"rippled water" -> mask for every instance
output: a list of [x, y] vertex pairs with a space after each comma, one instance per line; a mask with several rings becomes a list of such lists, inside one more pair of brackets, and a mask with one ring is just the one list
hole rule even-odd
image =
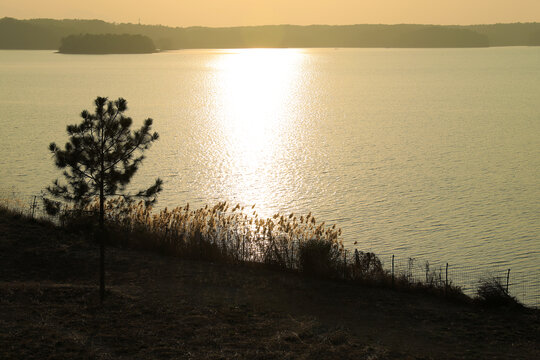
[[0, 169], [0, 187], [36, 194], [56, 176], [47, 146], [50, 141], [65, 142], [65, 125], [79, 121], [78, 115], [82, 109], [92, 110], [92, 101], [97, 95], [127, 98], [135, 125], [152, 116], [161, 140], [150, 150], [134, 184], [149, 184], [156, 175], [166, 180], [159, 206], [170, 206], [188, 203], [196, 206], [223, 200], [255, 205], [261, 215], [270, 215], [277, 211], [312, 212], [318, 220], [342, 226], [345, 243], [357, 241], [360, 248], [374, 251], [386, 259], [393, 254], [481, 268], [498, 266], [526, 273], [539, 288], [540, 260], [540, 48], [536, 47], [474, 49], [299, 49], [219, 51], [205, 50], [171, 52], [147, 55], [70, 56], [44, 51], [0, 51], [0, 122], [2, 130]]

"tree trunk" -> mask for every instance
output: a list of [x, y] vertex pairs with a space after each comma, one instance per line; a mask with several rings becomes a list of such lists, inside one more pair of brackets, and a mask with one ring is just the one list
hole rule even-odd
[[104, 192], [105, 170], [104, 158], [105, 136], [105, 126], [103, 123], [100, 134], [101, 136], [100, 143], [100, 181], [99, 186], [100, 194], [99, 203], [100, 207], [99, 216], [100, 249], [100, 295], [100, 303], [103, 304], [105, 297], [105, 242], [106, 232], [104, 222], [104, 210], [105, 196]]
[[105, 296], [105, 239], [106, 233], [104, 223], [104, 203], [105, 199], [104, 194], [104, 185], [102, 180], [100, 187], [100, 203], [99, 222], [100, 244], [100, 262], [99, 266], [100, 276], [100, 303], [103, 303]]

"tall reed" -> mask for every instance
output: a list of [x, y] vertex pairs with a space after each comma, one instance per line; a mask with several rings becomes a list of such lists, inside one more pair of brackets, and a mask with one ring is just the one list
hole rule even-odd
[[[189, 205], [153, 212], [151, 207], [147, 206], [143, 202], [135, 203], [126, 201], [122, 198], [115, 198], [107, 201], [105, 205], [106, 220], [113, 239], [122, 243], [144, 248], [156, 248], [172, 255], [213, 260], [224, 260], [228, 262], [256, 262], [274, 265], [281, 268], [294, 270], [299, 269], [300, 251], [308, 241], [316, 241], [329, 245], [336, 253], [341, 254], [345, 251], [340, 239], [341, 231], [334, 226], [325, 226], [325, 222], [318, 224], [311, 214], [299, 217], [292, 213], [287, 215], [277, 214], [269, 218], [261, 218], [252, 207], [246, 208], [238, 204], [234, 206], [224, 202], [198, 209], [191, 209]], [[98, 203], [94, 201], [83, 209], [82, 213], [91, 214], [97, 210]]]
[[[268, 218], [259, 217], [254, 208], [220, 202], [213, 206], [191, 209], [189, 204], [171, 209], [166, 208], [156, 212], [143, 202], [129, 202], [120, 197], [108, 200], [105, 205], [106, 222], [109, 233], [109, 242], [146, 250], [151, 250], [178, 257], [230, 263], [257, 263], [289, 271], [298, 271], [312, 276], [351, 280], [372, 284], [392, 285], [401, 288], [421, 288], [440, 293], [448, 293], [448, 286], [442, 282], [440, 275], [428, 270], [430, 265], [426, 265], [426, 282], [412, 279], [411, 273], [396, 274], [395, 281], [389, 271], [384, 269], [380, 260], [374, 253], [345, 249], [341, 238], [341, 229], [316, 222], [314, 215], [276, 214]], [[97, 199], [81, 209], [63, 211], [63, 221], [68, 227], [70, 223], [87, 226], [93, 222], [99, 205]], [[462, 294], [460, 289], [450, 284], [452, 292]]]

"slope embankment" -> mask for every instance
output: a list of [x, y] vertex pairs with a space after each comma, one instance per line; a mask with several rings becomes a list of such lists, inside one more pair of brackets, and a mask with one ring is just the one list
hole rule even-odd
[[219, 358], [280, 359], [288, 358], [343, 359], [540, 359], [540, 318], [537, 311], [482, 309], [469, 304], [455, 304], [441, 298], [397, 291], [365, 287], [341, 282], [311, 279], [291, 274], [248, 266], [235, 266], [183, 260], [171, 257], [119, 248], [110, 248], [107, 253], [108, 296], [103, 306], [99, 305], [97, 285], [98, 248], [76, 234], [1, 212], [0, 222], [0, 359], [82, 358], [149, 359], [215, 359]]

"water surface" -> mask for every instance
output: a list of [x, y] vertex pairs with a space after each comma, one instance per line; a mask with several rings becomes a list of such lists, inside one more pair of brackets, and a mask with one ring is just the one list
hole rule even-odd
[[255, 206], [263, 217], [278, 212], [313, 213], [318, 220], [339, 224], [347, 245], [357, 241], [360, 248], [378, 253], [387, 263], [393, 253], [400, 259], [411, 257], [472, 268], [509, 268], [538, 285], [540, 254], [540, 84], [540, 48], [536, 47], [472, 49], [315, 49], [189, 50], [146, 55], [109, 55], [105, 56], [61, 55], [46, 51], [0, 51], [0, 124], [2, 128], [0, 184], [3, 189], [14, 188], [28, 194], [37, 193], [57, 176], [47, 147], [50, 141], [65, 143], [65, 125], [79, 121], [78, 114], [84, 109], [91, 109], [95, 96], [125, 97], [136, 125], [151, 116], [160, 137], [134, 181], [134, 185], [148, 185], [156, 175], [165, 179], [165, 189], [159, 199], [159, 206], [200, 205], [224, 200]]

